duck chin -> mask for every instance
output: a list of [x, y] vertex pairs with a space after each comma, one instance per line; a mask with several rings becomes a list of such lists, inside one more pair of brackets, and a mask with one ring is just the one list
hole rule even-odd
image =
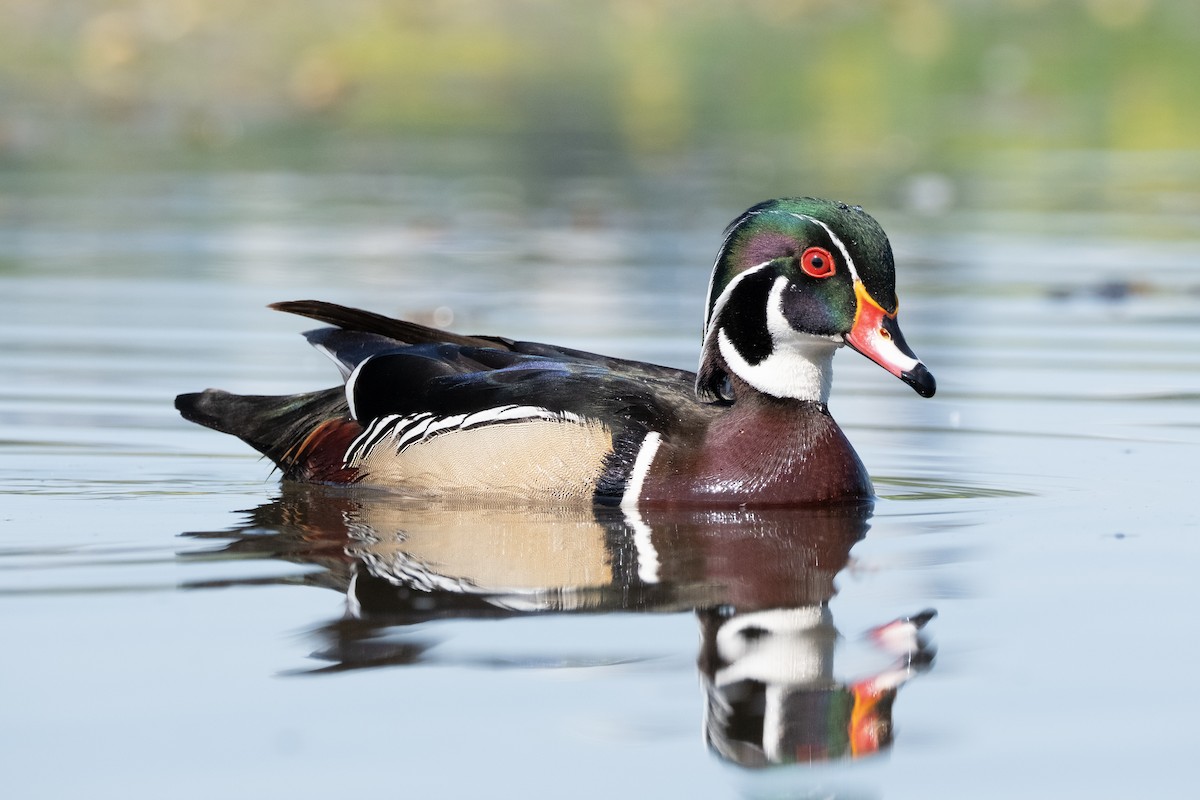
[[840, 343], [831, 339], [800, 333], [788, 328], [781, 332], [773, 331], [773, 350], [767, 357], [752, 364], [745, 359], [723, 329], [718, 332], [718, 344], [721, 355], [730, 371], [758, 391], [773, 397], [827, 403], [832, 381], [832, 359]]

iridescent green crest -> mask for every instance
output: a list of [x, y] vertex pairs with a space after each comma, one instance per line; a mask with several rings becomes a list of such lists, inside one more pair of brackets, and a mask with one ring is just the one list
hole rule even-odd
[[715, 264], [708, 294], [704, 341], [696, 391], [706, 399], [720, 398], [728, 373], [716, 337], [719, 328], [751, 365], [770, 356], [775, 343], [768, 324], [768, 299], [781, 277], [787, 281], [782, 313], [795, 331], [838, 340], [853, 326], [857, 303], [854, 286], [857, 281], [886, 313], [896, 311], [894, 263], [889, 241], [877, 221], [859, 207], [816, 198], [786, 198], [767, 201], [750, 208], [730, 224]]

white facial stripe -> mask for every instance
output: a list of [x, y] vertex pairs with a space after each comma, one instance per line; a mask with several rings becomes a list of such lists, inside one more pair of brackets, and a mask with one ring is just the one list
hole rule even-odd
[[706, 320], [705, 325], [704, 345], [703, 349], [708, 350], [708, 338], [713, 334], [713, 330], [709, 327], [712, 321], [716, 319], [727, 303], [733, 291], [743, 279], [767, 267], [772, 262], [768, 261], [745, 270], [734, 277], [722, 292], [713, 306], [712, 312]]
[[657, 432], [650, 432], [644, 437], [637, 455], [624, 493], [622, 497], [621, 507], [628, 512], [636, 513], [637, 504], [644, 485], [645, 480], [661, 442], [661, 435]]
[[832, 381], [832, 357], [840, 343], [835, 339], [798, 332], [789, 324], [782, 311], [782, 296], [789, 282], [786, 277], [780, 275], [773, 284], [767, 300], [767, 328], [773, 342], [773, 352], [765, 359], [753, 366], [741, 355], [723, 328], [718, 331], [718, 343], [721, 354], [730, 370], [759, 391], [775, 397], [827, 402]]
[[839, 251], [844, 259], [855, 282], [860, 282], [854, 263], [841, 239], [835, 234], [829, 226], [820, 220], [808, 215], [792, 213], [794, 217], [811, 221], [821, 227], [825, 231]]
[[[739, 225], [726, 234], [713, 267], [713, 274], [709, 284], [706, 300], [706, 309], [712, 307], [712, 311], [705, 319], [703, 330], [706, 345], [710, 322], [717, 318], [717, 313], [724, 304], [731, 290], [741, 278], [766, 266], [769, 262], [765, 262], [749, 269], [734, 277], [713, 305], [713, 295], [718, 266], [732, 236], [743, 226]], [[807, 220], [821, 227], [841, 254], [855, 282], [861, 282], [854, 263], [844, 243], [827, 224], [810, 215], [788, 212], [794, 218]], [[748, 214], [747, 218], [764, 213], [759, 211]]]
[[[743, 219], [742, 224], [733, 226], [728, 231], [725, 235], [713, 265], [711, 278], [706, 296], [705, 310], [713, 305], [713, 291], [715, 288], [715, 282], [717, 267], [724, 256], [730, 241], [733, 237], [742, 227], [746, 223]], [[764, 213], [760, 211], [749, 212], [745, 215], [747, 220], [751, 217]], [[703, 330], [707, 331], [708, 323], [709, 319], [715, 317], [715, 314], [706, 317]]]

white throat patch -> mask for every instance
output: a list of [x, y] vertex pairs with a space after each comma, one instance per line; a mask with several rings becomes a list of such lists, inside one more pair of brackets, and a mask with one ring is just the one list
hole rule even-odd
[[827, 403], [832, 382], [832, 359], [836, 350], [842, 343], [840, 338], [823, 337], [799, 332], [791, 327], [782, 312], [782, 296], [789, 282], [786, 277], [779, 276], [773, 284], [767, 300], [767, 328], [773, 342], [773, 350], [767, 358], [753, 365], [745, 360], [723, 328], [717, 332], [719, 350], [730, 371], [760, 392], [776, 397]]

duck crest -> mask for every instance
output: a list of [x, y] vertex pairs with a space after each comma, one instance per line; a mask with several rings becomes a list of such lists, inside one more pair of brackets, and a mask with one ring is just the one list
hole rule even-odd
[[[753, 388], [776, 396], [825, 402], [831, 380], [829, 368], [832, 351], [841, 345], [857, 314], [858, 302], [854, 287], [859, 284], [886, 312], [895, 313], [894, 266], [890, 245], [878, 223], [859, 207], [813, 198], [784, 198], [758, 204], [740, 215], [726, 230], [709, 285], [702, 349], [696, 387], [697, 394], [704, 401], [729, 400], [726, 389], [731, 371], [740, 373]], [[824, 272], [807, 269], [803, 259], [811, 252], [826, 260]]]

